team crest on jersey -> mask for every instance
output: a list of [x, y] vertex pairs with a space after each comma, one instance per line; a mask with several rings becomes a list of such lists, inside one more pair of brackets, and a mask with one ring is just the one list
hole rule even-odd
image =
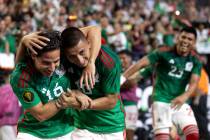
[[190, 72], [191, 71], [193, 67], [193, 63], [191, 62], [187, 62], [185, 66], [185, 70]]
[[33, 101], [34, 99], [34, 95], [30, 92], [26, 91], [28, 92], [24, 92], [23, 95], [23, 100], [28, 103]]

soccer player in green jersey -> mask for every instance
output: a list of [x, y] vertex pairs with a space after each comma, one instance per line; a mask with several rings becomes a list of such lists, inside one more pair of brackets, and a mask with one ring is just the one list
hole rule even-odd
[[[92, 100], [91, 106], [87, 109], [82, 111], [75, 111], [74, 124], [77, 129], [72, 133], [72, 139], [75, 140], [114, 140], [112, 139], [122, 140], [124, 139], [123, 132], [125, 128], [124, 119], [124, 114], [122, 111], [122, 106], [119, 95], [120, 89], [120, 82], [121, 64], [118, 56], [107, 47], [102, 46], [98, 55], [95, 62], [96, 68], [96, 74], [94, 75], [95, 81], [95, 86], [91, 89], [87, 89], [84, 85], [80, 86], [79, 78], [80, 78], [82, 70], [87, 66], [90, 60], [90, 45], [81, 31], [74, 27], [71, 27], [64, 30], [61, 35], [62, 41], [62, 50], [65, 56], [68, 61], [68, 65], [66, 62], [67, 72], [69, 73], [72, 83], [72, 87], [81, 90], [85, 94], [89, 96]], [[61, 103], [65, 103], [66, 101], [62, 99]], [[88, 82], [87, 77], [85, 77], [85, 81]], [[65, 97], [64, 93], [62, 96]]]
[[36, 55], [38, 56], [31, 55], [23, 62], [18, 63], [16, 67], [11, 76], [11, 84], [13, 89], [15, 93], [22, 105], [24, 109], [24, 113], [21, 120], [18, 124], [18, 130], [19, 132], [17, 138], [19, 140], [33, 139], [46, 138], [52, 138], [61, 137], [64, 139], [70, 139], [70, 133], [73, 129], [70, 119], [71, 110], [60, 110], [56, 105], [56, 100], [66, 89], [70, 87], [70, 82], [66, 76], [65, 77], [65, 72], [61, 69], [56, 69], [59, 65], [60, 61], [60, 36], [59, 32], [52, 31], [54, 32], [43, 32], [42, 35], [49, 38], [50, 40], [45, 48]]
[[[20, 140], [29, 140], [51, 139], [55, 140], [60, 139], [71, 139], [71, 133], [74, 128], [72, 118], [72, 109], [61, 110], [58, 105], [57, 100], [59, 96], [67, 91], [67, 88], [70, 88], [70, 83], [69, 78], [67, 78], [65, 70], [61, 67], [58, 67], [60, 63], [60, 45], [61, 47], [60, 33], [53, 31], [51, 32], [44, 32], [37, 36], [35, 32], [35, 34], [28, 35], [22, 39], [21, 48], [18, 49], [23, 51], [18, 51], [17, 56], [20, 60], [20, 54], [22, 54], [26, 44], [32, 47], [36, 46], [41, 44], [45, 46], [41, 50], [35, 49], [36, 53], [32, 53], [32, 48], [30, 50], [30, 56], [17, 64], [16, 68], [13, 73], [11, 77], [11, 84], [15, 93], [16, 94], [24, 109], [24, 113], [18, 125], [18, 131], [19, 131], [17, 139]], [[90, 98], [85, 95], [75, 91], [68, 95], [69, 102], [68, 106], [80, 109], [83, 105], [87, 106], [89, 105]], [[86, 29], [85, 28], [86, 32], [93, 29]], [[87, 105], [83, 102], [89, 103]], [[28, 44], [26, 43], [31, 42]]]
[[[194, 28], [190, 27], [186, 27], [181, 30], [177, 39], [176, 46], [172, 48], [166, 47], [162, 47], [154, 51], [141, 59], [135, 64], [128, 69], [124, 74], [122, 80], [129, 78], [132, 74], [144, 67], [156, 64], [156, 79], [154, 84], [153, 97], [153, 124], [155, 136], [155, 140], [165, 139], [169, 139], [169, 130], [172, 125], [172, 120], [174, 119], [179, 120], [180, 127], [183, 131], [186, 137], [186, 140], [198, 140], [198, 130], [196, 122], [192, 111], [190, 107], [185, 102], [195, 90], [197, 86], [200, 76], [201, 68], [201, 64], [193, 51], [194, 46], [196, 41], [196, 32]], [[186, 85], [189, 84], [188, 88], [185, 92]]]

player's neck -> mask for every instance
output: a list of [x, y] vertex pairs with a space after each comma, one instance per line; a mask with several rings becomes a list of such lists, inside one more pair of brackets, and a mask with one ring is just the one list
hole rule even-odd
[[189, 52], [185, 52], [187, 53], [177, 51], [178, 55], [185, 57], [189, 55]]
[[190, 51], [186, 52], [181, 52], [176, 46], [176, 53], [181, 56], [185, 57], [189, 55]]

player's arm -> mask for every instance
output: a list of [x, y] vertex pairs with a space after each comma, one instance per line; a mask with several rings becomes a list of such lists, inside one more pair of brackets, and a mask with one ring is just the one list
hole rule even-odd
[[86, 27], [80, 28], [80, 29], [86, 37], [89, 42], [90, 42], [91, 46], [91, 55], [89, 61], [89, 63], [95, 63], [95, 61], [98, 55], [99, 51], [101, 47], [101, 28], [98, 26], [88, 26]]
[[121, 89], [128, 89], [136, 85], [137, 85], [138, 81], [142, 80], [143, 79], [147, 79], [153, 76], [153, 72], [155, 68], [155, 66], [149, 66], [147, 67], [146, 67], [135, 73], [127, 79], [125, 83], [122, 85], [121, 84]]
[[58, 102], [58, 106], [62, 108], [67, 108], [69, 107], [81, 110], [87, 109], [92, 103], [92, 99], [90, 98], [89, 97], [78, 90], [72, 90], [68, 89], [66, 94], [63, 94], [59, 97]]
[[35, 106], [32, 107], [28, 109], [26, 109], [26, 111], [33, 115], [35, 118], [41, 122], [51, 118], [52, 117], [60, 111], [60, 107], [59, 109], [56, 105], [56, 100], [52, 101], [51, 101], [45, 104], [44, 104], [41, 102]]
[[62, 93], [60, 97], [57, 100], [51, 101], [45, 104], [42, 104], [41, 102], [37, 105], [29, 109], [27, 109], [34, 117], [40, 121], [43, 121], [48, 119], [55, 115], [61, 109], [70, 107], [73, 108], [82, 110], [85, 109], [90, 106], [91, 99], [87, 96], [81, 93], [81, 94], [76, 91], [71, 91], [71, 93], [67, 91], [67, 93]]
[[98, 26], [86, 26], [88, 27], [80, 28], [80, 29], [85, 35], [87, 39], [90, 43], [91, 44], [90, 55], [89, 62], [85, 69], [83, 71], [82, 75], [80, 79], [80, 87], [82, 87], [83, 81], [85, 81], [85, 85], [87, 88], [88, 89], [93, 88], [93, 87], [95, 83], [95, 61], [98, 55], [99, 51], [101, 47], [101, 28]]
[[113, 94], [109, 94], [104, 97], [103, 97], [93, 100], [91, 105], [89, 109], [94, 110], [108, 110], [114, 108], [118, 100], [118, 95], [120, 94], [115, 93]]
[[188, 89], [181, 95], [177, 97], [173, 100], [171, 101], [172, 105], [172, 107], [179, 107], [186, 102], [189, 98], [195, 91], [197, 87], [200, 77], [200, 76], [196, 74], [192, 74], [190, 80]]
[[[58, 100], [51, 101], [45, 104], [43, 104], [41, 100], [36, 91], [31, 88], [17, 87], [14, 83], [13, 78], [11, 84], [15, 93], [18, 98], [18, 99], [21, 103], [24, 109], [28, 112], [38, 120], [40, 121], [44, 121], [50, 118], [56, 114], [60, 109], [56, 106], [56, 101]], [[25, 83], [22, 85], [26, 85], [26, 81]]]
[[131, 66], [123, 73], [124, 81], [128, 79], [129, 79], [130, 75], [131, 76], [142, 68], [146, 67], [146, 66], [150, 65], [150, 60], [149, 62], [148, 56], [144, 56], [144, 57]]
[[121, 89], [129, 89], [137, 85], [138, 81], [143, 77], [138, 73], [140, 72], [138, 72], [134, 73], [131, 77], [130, 75], [129, 79], [127, 79], [127, 80], [122, 86], [121, 84]]
[[113, 61], [114, 65], [112, 66], [107, 65], [103, 62], [101, 63], [105, 64], [101, 66], [98, 70], [100, 77], [101, 75], [100, 84], [100, 92], [102, 92], [104, 96], [93, 100], [90, 108], [88, 109], [97, 110], [107, 110], [111, 109], [115, 107], [119, 99], [120, 87], [120, 77], [121, 69], [120, 60], [117, 58], [113, 58], [108, 61]]
[[156, 64], [157, 63], [161, 63], [161, 60], [163, 56], [164, 52], [165, 51], [161, 51], [161, 48], [159, 48], [155, 50], [150, 53], [146, 56], [145, 56], [141, 59], [139, 61], [138, 60], [136, 64], [134, 64], [125, 71], [121, 77], [121, 81], [120, 82], [121, 84], [127, 80], [132, 74], [138, 71], [147, 66], [151, 65], [151, 66]]
[[16, 54], [15, 62], [16, 64], [22, 60], [23, 59], [24, 59], [27, 53], [26, 52], [27, 49], [30, 50], [31, 53], [37, 54], [37, 51], [36, 53], [35, 48], [37, 49], [41, 49], [48, 44], [46, 44], [47, 41], [51, 41], [49, 39], [38, 34], [42, 33], [40, 32], [34, 32], [32, 33], [31, 33], [22, 37], [21, 41], [19, 43]]
[[200, 76], [196, 74], [192, 74], [191, 77], [189, 84], [189, 86], [187, 90], [184, 94], [186, 96], [186, 100], [187, 99], [194, 93], [197, 88], [198, 83], [200, 79]]

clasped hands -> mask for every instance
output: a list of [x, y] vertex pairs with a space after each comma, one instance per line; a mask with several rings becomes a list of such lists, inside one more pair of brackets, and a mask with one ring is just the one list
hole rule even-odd
[[69, 90], [68, 88], [67, 92], [63, 92], [59, 98], [55, 101], [56, 106], [61, 109], [70, 108], [68, 107], [74, 108], [80, 110], [90, 109], [91, 107], [92, 99], [78, 90]]

